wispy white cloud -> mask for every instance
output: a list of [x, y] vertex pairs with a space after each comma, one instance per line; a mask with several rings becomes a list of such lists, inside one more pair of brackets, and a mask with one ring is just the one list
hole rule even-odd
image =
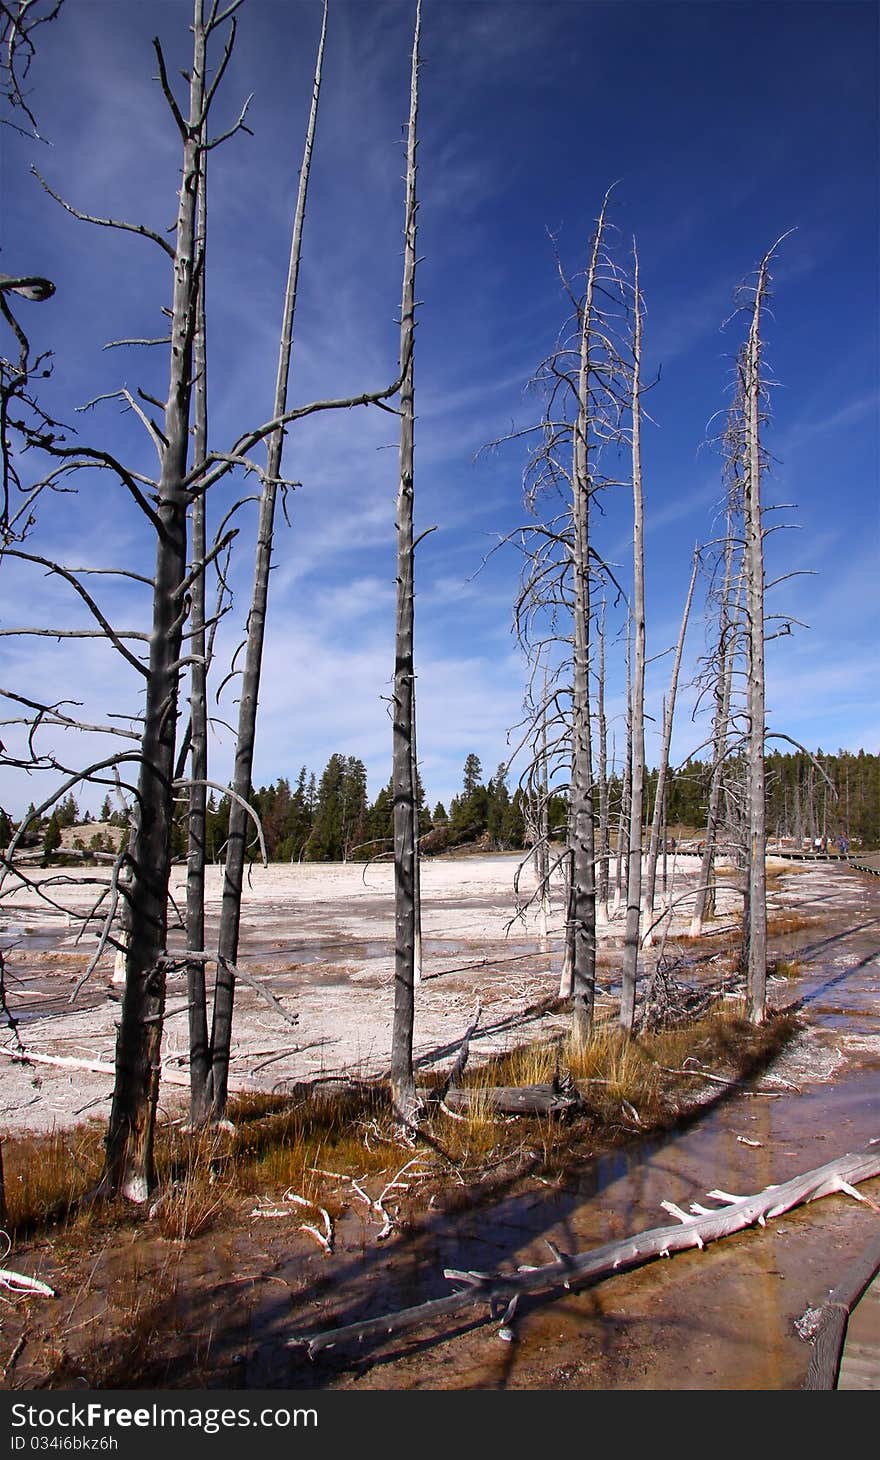
[[[707, 147], [728, 158], [744, 123], [720, 42], [687, 61], [714, 88], [703, 147], [694, 147], [692, 109], [669, 87], [674, 25], [651, 36], [660, 59], [643, 70], [641, 102], [595, 145], [597, 111], [628, 87], [644, 41], [638, 7], [438, 0], [426, 8], [421, 147], [420, 319], [417, 343], [417, 523], [439, 527], [420, 547], [416, 583], [421, 755], [430, 796], [446, 799], [457, 789], [464, 755], [475, 749], [490, 774], [518, 717], [525, 669], [509, 633], [519, 562], [515, 552], [481, 559], [521, 518], [520, 445], [472, 459], [486, 442], [534, 419], [539, 403], [522, 390], [567, 315], [544, 226], [564, 223], [562, 245], [577, 267], [607, 178], [622, 175], [616, 223], [639, 234], [649, 312], [645, 349], [667, 367], [650, 405], [660, 422], [647, 516], [651, 653], [675, 641], [692, 540], [713, 535], [718, 473], [693, 457], [707, 418], [720, 403], [735, 336], [718, 332], [738, 280], [776, 213], [798, 212], [799, 232], [779, 260], [774, 350], [795, 318], [797, 358], [786, 364], [785, 428], [767, 442], [782, 460], [780, 492], [803, 502], [802, 532], [769, 540], [771, 572], [821, 567], [823, 576], [781, 584], [771, 607], [811, 621], [811, 633], [770, 646], [770, 696], [778, 722], [801, 739], [847, 740], [876, 728], [865, 672], [872, 648], [862, 609], [878, 567], [864, 468], [878, 407], [865, 317], [865, 221], [847, 210], [853, 180], [844, 168], [829, 185], [804, 184], [803, 156], [835, 137], [840, 160], [859, 152], [858, 117], [784, 108], [778, 71], [755, 93], [753, 124], [769, 142], [758, 167], [706, 176]], [[318, 772], [333, 749], [365, 758], [374, 790], [388, 775], [397, 448], [396, 418], [365, 410], [316, 417], [289, 431], [284, 468], [303, 485], [289, 496], [292, 529], [278, 525], [256, 775], [265, 780], [307, 764]], [[389, 384], [397, 369], [404, 121], [407, 115], [412, 6], [394, 0], [334, 4], [301, 274], [292, 386], [295, 401]], [[218, 116], [228, 123], [250, 89], [254, 130], [211, 156], [212, 240], [209, 259], [211, 442], [221, 447], [270, 413], [290, 220], [321, 7], [248, 0]], [[187, 49], [187, 18], [178, 1], [126, 6], [79, 0], [39, 56], [54, 150], [41, 160], [54, 182], [80, 206], [167, 226], [173, 219], [179, 165], [175, 133], [155, 79], [150, 35], [162, 31], [175, 81]], [[0, 226], [6, 259], [25, 246], [60, 288], [34, 328], [59, 347], [56, 378], [46, 386], [61, 417], [149, 472], [154, 458], [140, 428], [112, 404], [84, 419], [72, 407], [123, 382], [163, 396], [168, 368], [160, 353], [100, 352], [107, 337], [160, 333], [171, 282], [166, 259], [153, 246], [88, 230], [23, 181], [25, 154], [17, 145], [6, 168], [12, 199]], [[152, 572], [153, 545], [135, 509], [104, 478], [89, 474], [79, 500], [57, 498], [40, 518], [34, 544], [50, 556]], [[77, 648], [0, 640], [1, 675], [42, 695], [76, 693], [94, 719], [137, 705], [139, 686], [113, 653], [86, 640]], [[1, 621], [80, 622], [69, 591], [6, 565], [0, 583]], [[240, 638], [249, 602], [255, 513], [245, 509], [231, 572], [236, 604], [218, 639], [220, 663]], [[595, 521], [597, 551], [627, 564], [631, 532], [625, 491]], [[89, 579], [119, 623], [150, 627], [144, 593], [108, 579]], [[690, 722], [694, 693], [683, 682], [677, 743], [683, 754], [703, 733]], [[620, 727], [622, 642], [609, 649], [609, 705]], [[649, 671], [649, 712], [658, 719], [669, 659]], [[820, 297], [813, 284], [819, 264], [851, 282]], [[208, 502], [212, 524], [244, 487], [228, 484]], [[10, 805], [30, 799], [31, 786], [4, 778], [0, 794]], [[687, 648], [686, 682], [704, 642], [696, 621]], [[214, 749], [220, 780], [230, 765], [228, 734]], [[220, 711], [235, 718], [233, 684]], [[588, 71], [601, 45], [602, 75]]]

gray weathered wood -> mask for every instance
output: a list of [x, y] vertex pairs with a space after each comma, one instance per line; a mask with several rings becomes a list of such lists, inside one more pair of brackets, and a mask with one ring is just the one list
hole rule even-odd
[[645, 742], [644, 713], [646, 646], [644, 551], [644, 517], [641, 446], [641, 353], [643, 308], [639, 285], [638, 254], [634, 244], [634, 285], [631, 396], [631, 427], [633, 514], [633, 583], [632, 616], [634, 635], [634, 652], [630, 716], [631, 740], [631, 784], [626, 888], [627, 898], [621, 980], [620, 1025], [627, 1034], [633, 1033], [640, 938], [643, 818], [645, 775]]
[[[214, 1118], [221, 1119], [226, 1110], [233, 1011], [247, 836], [247, 813], [241, 802], [250, 798], [272, 556], [277, 493], [281, 472], [285, 431], [280, 426], [269, 435], [266, 466], [260, 496], [252, 594], [247, 624], [247, 643], [241, 688], [232, 785], [241, 801], [231, 803], [218, 938], [218, 968], [211, 1032], [210, 1102]], [[281, 322], [273, 418], [284, 417], [286, 410], [304, 221], [320, 94], [327, 25], [327, 5], [325, 0], [307, 129], [293, 221], [287, 282]]]
[[579, 1255], [568, 1255], [555, 1249], [552, 1263], [511, 1273], [445, 1270], [444, 1277], [463, 1284], [457, 1293], [407, 1309], [312, 1334], [296, 1335], [288, 1344], [306, 1346], [311, 1358], [322, 1350], [351, 1339], [381, 1338], [486, 1303], [489, 1318], [516, 1294], [564, 1291], [636, 1268], [659, 1257], [669, 1257], [675, 1252], [698, 1248], [771, 1219], [803, 1203], [819, 1199], [880, 1175], [880, 1144], [865, 1151], [848, 1154], [777, 1185], [770, 1186], [755, 1195], [738, 1198], [714, 1191], [708, 1195], [725, 1203], [716, 1211], [701, 1211], [692, 1217], [679, 1212], [680, 1221], [616, 1241]]
[[761, 489], [762, 463], [760, 432], [762, 407], [761, 374], [761, 321], [771, 250], [760, 263], [744, 367], [744, 395], [747, 436], [745, 496], [745, 551], [748, 669], [748, 887], [746, 906], [748, 916], [747, 971], [750, 1020], [762, 1023], [766, 1012], [766, 961], [767, 953], [765, 782], [765, 671], [764, 596], [765, 588]]
[[394, 1001], [391, 1055], [391, 1093], [396, 1114], [407, 1124], [415, 1118], [418, 1103], [413, 1068], [414, 993], [416, 968], [417, 915], [417, 866], [414, 693], [414, 366], [416, 246], [417, 236], [417, 133], [421, 0], [417, 2], [412, 54], [409, 121], [408, 125], [403, 277], [400, 330], [400, 365], [402, 376], [400, 403], [399, 485], [396, 506], [397, 560], [392, 755], [395, 917]]
[[[646, 869], [644, 898], [649, 927], [652, 920], [650, 916], [654, 906], [657, 863], [660, 843], [661, 823], [668, 779], [672, 732], [679, 677], [685, 639], [699, 565], [699, 552], [695, 549], [693, 557], [692, 570], [677, 642], [670, 682], [669, 694], [663, 718], [663, 734]], [[646, 946], [651, 942], [649, 931], [645, 938]]]
[[[110, 1114], [103, 1183], [107, 1191], [144, 1203], [154, 1183], [153, 1136], [158, 1095], [165, 984], [163, 957], [166, 940], [176, 725], [183, 618], [180, 589], [187, 575], [187, 505], [186, 480], [192, 385], [192, 339], [196, 298], [195, 237], [201, 127], [204, 112], [207, 37], [202, 0], [194, 0], [193, 63], [189, 78], [189, 122], [181, 127], [183, 162], [175, 232], [169, 382], [165, 412], [157, 511], [160, 527], [156, 540], [152, 626], [137, 795], [137, 810], [130, 851], [132, 874], [127, 896], [129, 911], [125, 984], [116, 1048], [116, 1080]], [[173, 112], [179, 117], [175, 102], [165, 90]]]
[[570, 882], [566, 926], [566, 946], [571, 973], [572, 1039], [576, 1048], [585, 1045], [591, 1035], [595, 1003], [596, 947], [595, 838], [590, 708], [591, 564], [590, 543], [590, 509], [593, 490], [594, 332], [596, 325], [596, 295], [608, 200], [606, 194], [594, 234], [580, 323], [580, 346], [571, 470], [573, 605], [573, 681], [571, 737], [571, 783], [569, 817]]
[[[186, 900], [186, 935], [188, 951], [197, 952], [205, 947], [205, 887], [208, 755], [206, 592], [206, 495], [198, 493], [191, 508], [191, 556], [193, 579], [191, 591], [190, 766]], [[195, 464], [207, 457], [208, 437], [206, 282], [207, 204], [208, 151], [203, 150], [198, 185], [197, 253], [199, 273], [194, 344], [194, 413], [193, 458]], [[203, 960], [189, 959], [185, 968], [189, 1003], [190, 1119], [194, 1127], [206, 1123], [210, 1113], [209, 1087], [210, 1057], [207, 1019], [206, 969]], [[207, 142], [207, 127], [202, 126], [202, 146]]]
[[841, 1281], [829, 1294], [822, 1306], [823, 1315], [814, 1342], [814, 1347], [803, 1388], [809, 1390], [833, 1390], [837, 1385], [849, 1316], [853, 1309], [880, 1269], [880, 1238], [876, 1238], [846, 1271]]
[[445, 1103], [454, 1111], [484, 1110], [488, 1108], [498, 1114], [549, 1114], [569, 1112], [582, 1107], [583, 1102], [577, 1092], [569, 1093], [552, 1084], [538, 1084], [530, 1086], [458, 1088], [449, 1090], [445, 1097]]

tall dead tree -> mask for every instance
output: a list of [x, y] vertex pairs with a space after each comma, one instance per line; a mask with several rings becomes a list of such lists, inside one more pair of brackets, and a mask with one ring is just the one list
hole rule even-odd
[[730, 738], [733, 673], [737, 644], [741, 576], [735, 568], [740, 553], [734, 539], [734, 505], [731, 499], [737, 479], [738, 454], [729, 464], [730, 473], [723, 554], [723, 571], [718, 602], [718, 638], [710, 670], [714, 703], [712, 735], [712, 767], [708, 797], [705, 839], [689, 932], [691, 937], [700, 937], [706, 919], [715, 916], [714, 866], [721, 815], [723, 781]]
[[682, 657], [699, 565], [699, 549], [695, 547], [690, 578], [671, 673], [669, 691], [663, 714], [662, 739], [645, 877], [644, 903], [648, 921], [645, 937], [646, 946], [651, 940], [650, 923], [654, 905], [658, 857], [660, 848], [663, 814], [667, 791], [673, 725]]
[[625, 670], [626, 695], [625, 720], [625, 746], [620, 784], [620, 799], [617, 815], [617, 841], [615, 865], [615, 889], [612, 914], [616, 917], [619, 911], [628, 860], [630, 825], [629, 810], [631, 791], [632, 751], [632, 635], [631, 614], [627, 613], [626, 625]]
[[610, 855], [610, 813], [608, 787], [606, 691], [606, 602], [603, 597], [598, 628], [598, 653], [596, 683], [597, 784], [598, 796], [597, 896], [597, 916], [607, 923], [609, 916]]
[[0, 118], [0, 125], [10, 126], [21, 134], [42, 141], [36, 118], [27, 97], [27, 86], [29, 71], [36, 52], [37, 35], [40, 27], [57, 19], [65, 0], [0, 0], [0, 95], [10, 114]]
[[[5, 325], [0, 353], [0, 545], [24, 538], [32, 522], [31, 507], [42, 486], [32, 486], [22, 478], [23, 463], [45, 435], [54, 433], [58, 425], [38, 406], [33, 383], [51, 371], [51, 355], [46, 351], [35, 358], [17, 310], [18, 301], [42, 302], [54, 296], [55, 286], [49, 279], [37, 277], [26, 264], [13, 275], [0, 272], [0, 317]], [[0, 125], [41, 140], [35, 114], [26, 97], [26, 82], [36, 50], [38, 28], [57, 19], [64, 0], [0, 0]], [[14, 345], [7, 355], [7, 333]]]
[[[217, 970], [210, 1047], [210, 1087], [200, 1102], [217, 1119], [224, 1117], [227, 1101], [230, 1050], [248, 826], [247, 803], [250, 797], [277, 497], [280, 485], [285, 430], [282, 423], [270, 433], [260, 495], [252, 593], [249, 611], [232, 784], [235, 795], [231, 802], [217, 951]], [[282, 314], [273, 417], [280, 421], [286, 411], [297, 289], [302, 250], [302, 237], [320, 92], [327, 23], [327, 4], [325, 0], [305, 143], [293, 224], [286, 290]]]
[[631, 786], [627, 859], [627, 903], [621, 981], [620, 1024], [625, 1033], [632, 1034], [634, 1022], [640, 937], [643, 817], [645, 770], [644, 702], [646, 646], [644, 563], [644, 514], [641, 451], [641, 397], [642, 303], [640, 292], [638, 253], [634, 246], [634, 287], [631, 393], [631, 427], [633, 514], [633, 583], [632, 616], [634, 635], [634, 658], [630, 709], [631, 731]]
[[414, 373], [415, 295], [417, 220], [417, 131], [421, 0], [417, 0], [411, 67], [410, 105], [407, 140], [406, 194], [400, 348], [401, 389], [400, 406], [399, 484], [396, 509], [397, 555], [392, 764], [395, 913], [394, 1004], [391, 1057], [391, 1092], [396, 1115], [407, 1124], [416, 1116], [417, 1102], [412, 1057], [415, 1007], [417, 862], [414, 694]]
[[[624, 366], [614, 338], [624, 306], [621, 276], [606, 247], [607, 194], [592, 239], [582, 292], [576, 297], [560, 268], [563, 284], [574, 307], [573, 327], [538, 373], [537, 382], [545, 388], [546, 400], [543, 422], [513, 436], [541, 435], [526, 465], [526, 504], [535, 519], [509, 536], [517, 542], [525, 561], [514, 617], [517, 634], [533, 667], [544, 655], [552, 655], [552, 669], [543, 698], [530, 693], [529, 710], [534, 726], [546, 721], [555, 791], [568, 794], [568, 823], [562, 863], [567, 891], [561, 996], [570, 998], [572, 1043], [581, 1047], [590, 1037], [594, 1010], [596, 954], [595, 785], [592, 762], [591, 691], [592, 581], [614, 577], [591, 543], [591, 508], [594, 495], [609, 483], [601, 470], [602, 452], [608, 443], [618, 444], [626, 385]], [[543, 500], [549, 499], [555, 510], [543, 516]]]
[[[224, 549], [228, 534], [201, 556], [198, 544], [189, 567], [186, 517], [194, 502], [237, 468], [259, 471], [251, 453], [291, 422], [321, 411], [383, 402], [398, 391], [398, 380], [383, 390], [286, 409], [239, 436], [227, 450], [210, 452], [187, 466], [196, 365], [202, 247], [198, 229], [198, 195], [205, 154], [245, 127], [246, 103], [236, 123], [215, 137], [208, 136], [209, 110], [233, 52], [237, 0], [221, 11], [219, 1], [194, 0], [193, 65], [186, 75], [189, 103], [181, 109], [170, 84], [161, 45], [155, 41], [161, 87], [181, 141], [182, 162], [177, 221], [172, 240], [146, 226], [83, 213], [42, 184], [73, 217], [92, 224], [131, 232], [159, 247], [174, 267], [170, 336], [166, 341], [124, 340], [116, 344], [170, 346], [169, 381], [166, 400], [124, 389], [114, 392], [149, 434], [159, 460], [159, 474], [152, 478], [102, 448], [67, 444], [63, 433], [42, 432], [38, 447], [55, 462], [34, 490], [51, 490], [84, 469], [109, 473], [125, 490], [154, 535], [156, 570], [150, 579], [127, 568], [74, 569], [7, 543], [3, 552], [49, 572], [73, 589], [97, 625], [92, 629], [45, 627], [1, 631], [46, 634], [53, 638], [103, 638], [139, 675], [146, 691], [143, 712], [132, 717], [140, 728], [88, 724], [66, 712], [63, 700], [51, 705], [4, 690], [31, 718], [25, 753], [6, 762], [63, 775], [62, 781], [18, 829], [11, 854], [13, 860], [28, 826], [80, 782], [112, 786], [121, 769], [136, 764], [135, 811], [131, 845], [120, 853], [88, 918], [101, 917], [100, 946], [125, 946], [125, 986], [116, 1055], [117, 1075], [110, 1116], [103, 1190], [143, 1202], [154, 1181], [152, 1150], [158, 1090], [166, 969], [181, 962], [167, 953], [168, 895], [174, 790], [191, 784], [192, 777], [177, 777], [175, 763], [180, 672], [191, 660], [188, 619], [193, 583]], [[151, 595], [151, 632], [116, 629], [81, 579], [86, 572], [110, 572], [144, 585]], [[134, 749], [74, 767], [63, 765], [56, 750], [38, 751], [34, 737], [48, 727], [67, 727], [81, 734], [115, 734], [135, 743]], [[212, 81], [206, 82], [207, 43], [221, 26], [227, 35]], [[120, 903], [125, 905], [126, 937], [112, 933]], [[128, 647], [128, 640], [148, 647], [148, 661]], [[151, 405], [163, 413], [160, 426], [144, 407]], [[191, 935], [186, 963], [198, 962]]]
[[763, 1022], [766, 1014], [766, 973], [767, 951], [765, 767], [766, 709], [765, 694], [764, 549], [761, 486], [764, 464], [761, 441], [761, 428], [764, 417], [766, 392], [762, 382], [762, 314], [769, 283], [769, 265], [778, 243], [766, 253], [759, 266], [747, 345], [742, 360], [742, 388], [746, 427], [745, 494], [744, 498], [748, 698], [748, 924], [747, 969], [749, 1016], [753, 1023]]
[[164, 1009], [168, 882], [173, 808], [177, 704], [187, 571], [187, 476], [192, 378], [192, 352], [199, 284], [195, 266], [198, 181], [209, 94], [205, 79], [208, 35], [216, 22], [216, 6], [206, 26], [202, 0], [195, 0], [188, 115], [185, 120], [171, 91], [159, 42], [155, 41], [162, 86], [182, 141], [183, 165], [173, 251], [174, 284], [171, 311], [170, 373], [160, 448], [161, 470], [158, 495], [153, 609], [134, 831], [130, 848], [129, 920], [126, 976], [116, 1050], [116, 1075], [106, 1147], [104, 1185], [136, 1202], [145, 1201], [154, 1182], [153, 1141]]

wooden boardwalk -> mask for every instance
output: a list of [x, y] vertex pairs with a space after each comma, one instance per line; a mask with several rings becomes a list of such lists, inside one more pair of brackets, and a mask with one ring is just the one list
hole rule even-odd
[[831, 852], [818, 852], [807, 850], [780, 849], [770, 846], [768, 850], [768, 856], [783, 860], [815, 863], [822, 862], [846, 865], [856, 870], [870, 873], [880, 877], [880, 853], [875, 852], [848, 854], [844, 856], [835, 851]]
[[845, 1272], [841, 1281], [830, 1293], [824, 1304], [804, 1387], [809, 1390], [858, 1389], [880, 1389], [880, 1238], [877, 1238]]
[[880, 1390], [880, 1275], [871, 1283], [851, 1313], [847, 1326], [837, 1385], [837, 1390]]

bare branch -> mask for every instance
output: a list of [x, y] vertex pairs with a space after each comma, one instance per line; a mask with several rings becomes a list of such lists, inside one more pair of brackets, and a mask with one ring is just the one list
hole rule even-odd
[[165, 238], [144, 225], [138, 224], [131, 224], [125, 221], [87, 214], [77, 209], [54, 190], [42, 176], [34, 164], [30, 170], [48, 194], [76, 219], [98, 226], [135, 233], [154, 242], [174, 261], [175, 251]]

